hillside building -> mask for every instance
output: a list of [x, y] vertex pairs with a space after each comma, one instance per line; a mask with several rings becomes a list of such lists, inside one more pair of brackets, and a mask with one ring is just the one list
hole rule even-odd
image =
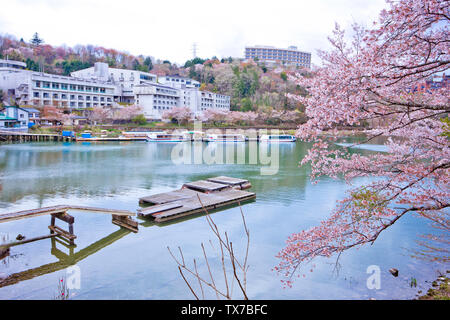
[[288, 65], [295, 65], [300, 67], [311, 68], [311, 53], [299, 51], [296, 46], [291, 46], [286, 49], [278, 48], [271, 46], [259, 46], [249, 46], [245, 47], [245, 59], [251, 59], [269, 63], [275, 63], [280, 64], [284, 63]]

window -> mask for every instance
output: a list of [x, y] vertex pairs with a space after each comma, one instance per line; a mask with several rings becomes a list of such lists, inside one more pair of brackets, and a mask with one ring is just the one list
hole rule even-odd
[[40, 94], [39, 96], [39, 92], [33, 92], [33, 97], [35, 98], [39, 98]]

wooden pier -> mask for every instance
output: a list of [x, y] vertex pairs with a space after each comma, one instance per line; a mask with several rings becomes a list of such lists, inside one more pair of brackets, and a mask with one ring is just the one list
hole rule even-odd
[[[223, 176], [219, 176], [202, 180], [185, 183], [181, 189], [140, 198], [140, 203], [151, 205], [138, 210], [138, 215], [151, 218], [157, 223], [175, 219], [236, 204], [255, 199], [257, 194], [243, 190], [251, 188], [251, 183], [247, 180]], [[0, 244], [0, 248], [4, 249], [0, 255], [7, 254], [6, 248], [26, 243], [51, 238], [56, 238], [66, 241], [68, 245], [73, 246], [77, 237], [74, 233], [74, 227], [75, 218], [67, 212], [71, 210], [89, 212], [98, 212], [112, 215], [112, 223], [130, 232], [138, 232], [138, 222], [130, 218], [137, 214], [130, 211], [71, 205], [56, 205], [29, 210], [0, 214], [0, 223], [46, 215], [51, 215], [49, 228], [50, 233], [39, 237], [20, 239], [15, 242]], [[68, 224], [68, 231], [55, 225], [56, 219], [60, 220]]]
[[7, 142], [11, 143], [18, 142], [44, 142], [48, 141], [61, 142], [75, 141], [75, 138], [71, 137], [64, 137], [58, 134], [36, 134], [21, 132], [10, 131], [6, 131], [0, 130], [0, 142]]
[[181, 189], [140, 198], [140, 203], [149, 204], [152, 206], [138, 210], [138, 215], [153, 218], [155, 222], [162, 222], [206, 211], [213, 210], [218, 208], [251, 200], [256, 199], [256, 194], [243, 190], [251, 187], [250, 181], [246, 180], [222, 176], [216, 177], [184, 184]]
[[[74, 245], [74, 241], [77, 237], [74, 233], [73, 225], [75, 221], [74, 217], [68, 214], [67, 211], [71, 210], [91, 212], [97, 212], [111, 214], [112, 216], [112, 223], [129, 230], [133, 232], [138, 232], [138, 223], [129, 217], [137, 215], [131, 211], [79, 206], [75, 206], [59, 205], [57, 206], [43, 207], [38, 209], [19, 211], [0, 215], [0, 223], [39, 216], [46, 215], [51, 215], [50, 225], [48, 227], [50, 230], [50, 234], [38, 237], [21, 240], [11, 243], [0, 245], [0, 246], [7, 247], [18, 245], [34, 241], [41, 240], [53, 237], [58, 237], [67, 241], [70, 245]], [[65, 230], [55, 225], [56, 219], [66, 222], [68, 225], [68, 230]]]
[[147, 138], [143, 137], [95, 137], [87, 138], [77, 137], [76, 140], [78, 142], [99, 142], [124, 141], [147, 141]]

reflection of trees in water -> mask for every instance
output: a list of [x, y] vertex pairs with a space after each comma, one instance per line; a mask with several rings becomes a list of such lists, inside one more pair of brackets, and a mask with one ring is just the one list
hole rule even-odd
[[[216, 175], [229, 175], [248, 179], [252, 182], [255, 192], [276, 192], [276, 189], [295, 187], [301, 193], [307, 182], [307, 168], [298, 168], [299, 162], [305, 154], [308, 146], [303, 143], [287, 143], [279, 145], [279, 172], [272, 176], [260, 176], [261, 163], [250, 163], [249, 143], [224, 144], [226, 148], [233, 148], [234, 161], [227, 165], [187, 164], [175, 165], [171, 158], [173, 148], [178, 144], [168, 143], [131, 143], [124, 145], [115, 143], [95, 144], [62, 144], [46, 143], [31, 145], [24, 144], [1, 150], [0, 162], [3, 178], [0, 182], [3, 186], [0, 199], [4, 204], [17, 201], [27, 196], [33, 195], [41, 202], [49, 196], [58, 194], [81, 197], [100, 196], [112, 194], [120, 194], [137, 187], [148, 189], [154, 188], [156, 183], [158, 187], [179, 187], [187, 181], [203, 179]], [[245, 153], [245, 164], [236, 164], [238, 153]], [[205, 143], [200, 144], [201, 153], [209, 146]], [[256, 144], [257, 159], [259, 160], [260, 144]], [[264, 148], [268, 148], [263, 152], [271, 152], [270, 144]], [[227, 161], [225, 148], [223, 161]]]
[[82, 196], [97, 195], [120, 192], [124, 182], [131, 177], [133, 179], [140, 178], [139, 166], [144, 166], [142, 159], [143, 148], [104, 148], [96, 146], [89, 147], [85, 146], [81, 148], [77, 145], [73, 148], [60, 146], [55, 150], [55, 146], [39, 151], [15, 149], [7, 150], [3, 165], [4, 183], [4, 189], [1, 194], [1, 200], [5, 202], [14, 202], [28, 195], [38, 195], [38, 197], [60, 193]]
[[[434, 229], [433, 233], [425, 234], [418, 235], [419, 240], [415, 240], [418, 246], [416, 249], [409, 249], [412, 257], [420, 260], [427, 261], [443, 263], [450, 263], [450, 237], [449, 235], [450, 227], [448, 219], [441, 219], [438, 221], [432, 222], [430, 226]], [[443, 213], [443, 215], [448, 215], [448, 213]]]

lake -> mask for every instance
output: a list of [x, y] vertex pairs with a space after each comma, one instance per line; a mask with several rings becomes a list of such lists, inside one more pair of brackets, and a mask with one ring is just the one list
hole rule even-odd
[[[271, 269], [278, 264], [277, 254], [284, 246], [289, 235], [316, 225], [328, 217], [337, 202], [350, 187], [342, 181], [323, 178], [316, 185], [309, 182], [309, 166], [298, 167], [310, 145], [302, 142], [280, 144], [279, 149], [279, 163], [274, 174], [261, 174], [262, 165], [248, 160], [249, 143], [238, 146], [248, 155], [241, 163], [208, 164], [174, 162], [172, 155], [177, 144], [131, 142], [127, 143], [33, 143], [0, 145], [0, 214], [10, 212], [60, 204], [71, 204], [137, 211], [140, 197], [180, 188], [186, 182], [222, 175], [248, 179], [257, 197], [256, 201], [243, 204], [242, 208], [250, 234], [248, 293], [250, 299], [413, 299], [418, 290], [426, 290], [437, 275], [437, 269], [444, 273], [448, 266], [412, 258], [410, 250], [417, 248], [415, 241], [419, 235], [433, 230], [424, 220], [412, 215], [404, 217], [382, 234], [375, 244], [344, 252], [336, 269], [336, 257], [316, 260], [315, 272], [309, 272], [309, 266], [305, 268], [306, 277], [295, 280], [292, 288], [283, 288], [280, 276]], [[130, 233], [111, 223], [111, 215], [71, 211], [75, 219], [76, 248], [68, 248], [52, 238], [12, 247], [10, 255], [0, 261], [0, 278], [14, 275], [14, 281], [5, 285], [0, 284], [0, 299], [53, 299], [58, 292], [58, 282], [67, 275], [67, 267], [75, 263], [80, 269], [80, 288], [71, 290], [72, 299], [193, 299], [166, 247], [176, 252], [179, 245], [188, 264], [197, 259], [201, 273], [208, 277], [200, 244], [204, 242], [219, 285], [221, 273], [218, 256], [208, 243], [215, 239], [204, 216], [200, 215], [159, 225], [142, 218], [135, 218], [140, 224], [138, 233]], [[239, 207], [231, 207], [210, 215], [222, 232], [226, 231], [238, 254], [242, 256], [246, 241]], [[41, 216], [0, 224], [0, 242], [13, 241], [19, 233], [29, 238], [47, 234], [50, 216]], [[380, 266], [381, 274], [381, 289], [368, 289], [366, 282], [368, 277], [367, 268], [372, 265]], [[373, 148], [360, 148], [353, 151], [364, 153], [377, 152], [383, 149], [374, 144]], [[389, 268], [398, 268], [399, 276], [394, 278], [389, 272]], [[417, 279], [417, 287], [410, 287], [411, 278]], [[361, 179], [353, 182], [357, 185], [368, 181]], [[204, 142], [199, 149], [208, 148]], [[208, 294], [207, 298], [215, 298], [214, 294]]]

